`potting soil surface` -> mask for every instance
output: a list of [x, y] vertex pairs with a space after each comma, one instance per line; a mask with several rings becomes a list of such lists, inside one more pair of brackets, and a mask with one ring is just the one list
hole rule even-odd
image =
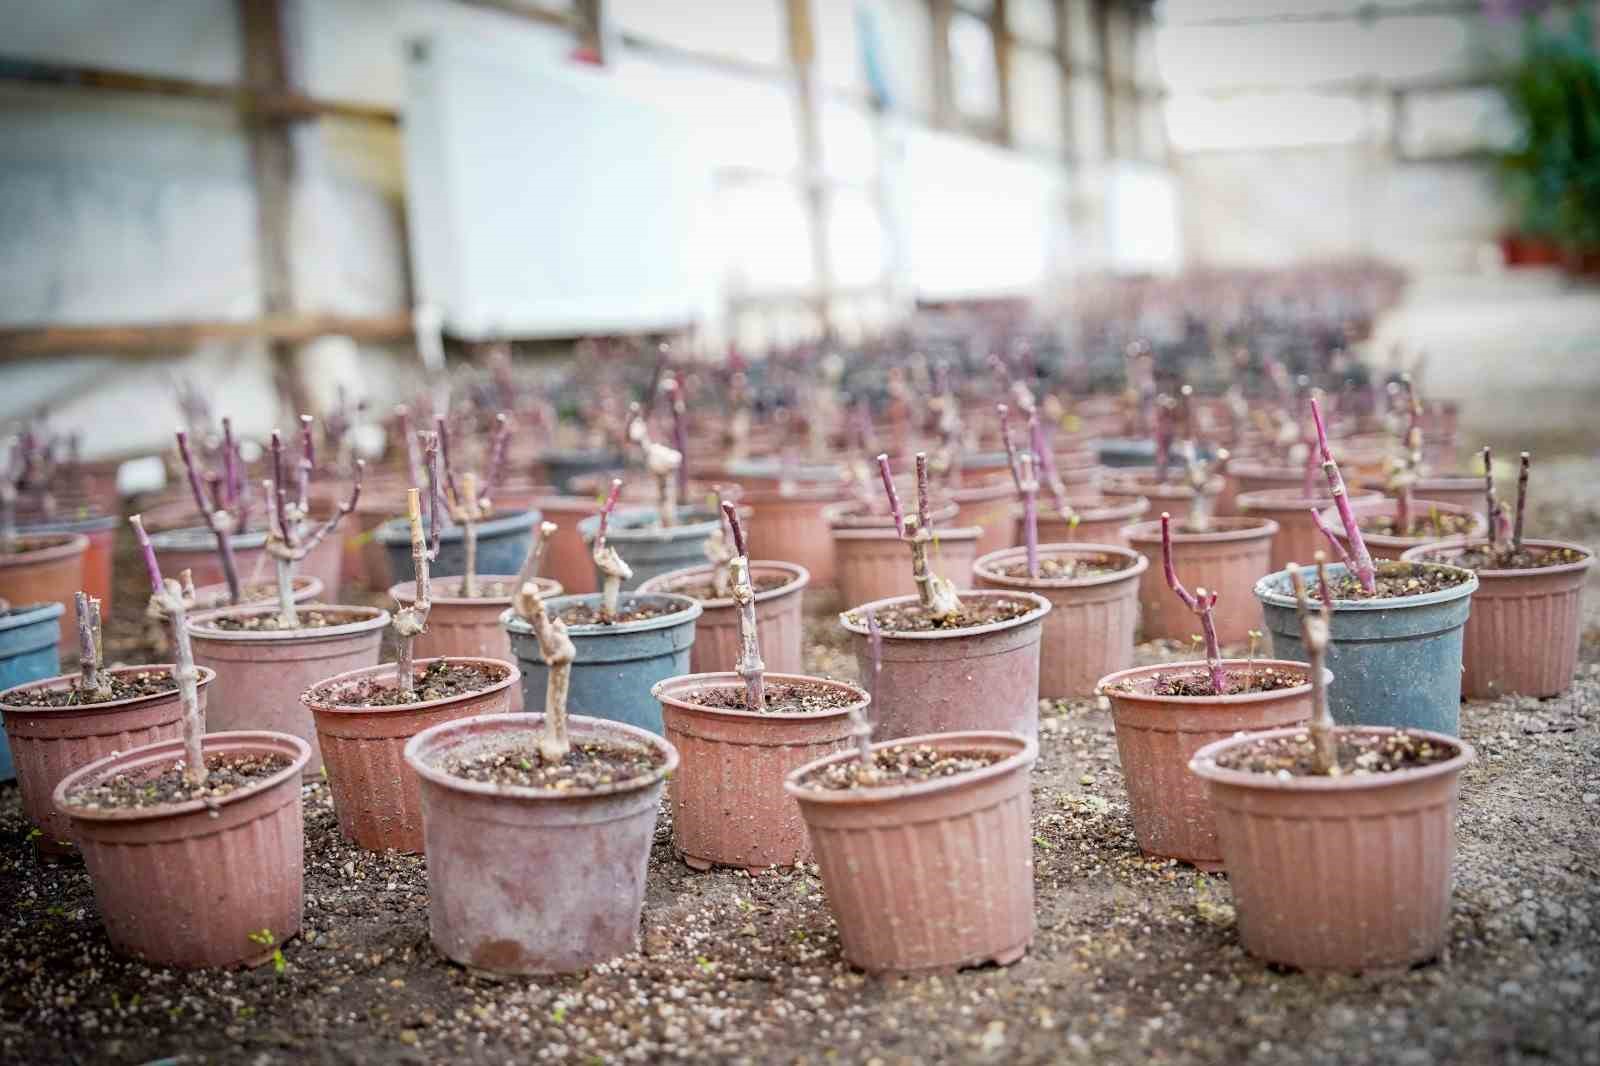
[[[1454, 745], [1446, 746], [1406, 733], [1380, 735], [1337, 734], [1336, 760], [1341, 776], [1380, 774], [1423, 767], [1452, 759], [1460, 752]], [[1228, 753], [1216, 762], [1223, 768], [1263, 774], [1286, 773], [1293, 776], [1315, 775], [1314, 746], [1308, 733], [1293, 736], [1264, 739]]]
[[[1095, 554], [1075, 556], [1051, 556], [1039, 559], [1037, 578], [1046, 579], [1075, 578], [1086, 578], [1116, 573], [1133, 567], [1138, 562], [1135, 558]], [[998, 573], [1009, 578], [1030, 578], [1027, 563], [1024, 559], [996, 569]]]
[[570, 626], [599, 626], [630, 623], [679, 613], [686, 609], [682, 605], [633, 600], [625, 596], [620, 599], [615, 618], [609, 622], [602, 620], [599, 607], [585, 604], [575, 604], [559, 611], [560, 619]]
[[[1212, 697], [1216, 695], [1209, 671], [1201, 669], [1164, 672], [1120, 682], [1117, 689], [1128, 693], [1185, 697]], [[1254, 669], [1232, 666], [1227, 669], [1227, 695], [1271, 692], [1306, 685], [1306, 674], [1267, 667], [1259, 667]]]
[[651, 775], [665, 761], [659, 752], [639, 746], [599, 741], [573, 742], [560, 763], [546, 763], [538, 752], [538, 738], [530, 735], [529, 742], [507, 744], [460, 757], [450, 756], [441, 761], [439, 768], [454, 776], [473, 781], [541, 789], [585, 789], [622, 783]]
[[[674, 585], [668, 591], [674, 594], [686, 596], [701, 601], [707, 601], [731, 598], [731, 590], [726, 594], [719, 594], [709, 580]], [[753, 578], [752, 585], [757, 594], [781, 588], [793, 582], [796, 578], [787, 574], [758, 574]]]
[[1389, 515], [1368, 515], [1357, 518], [1361, 532], [1387, 536], [1405, 536], [1423, 541], [1467, 534], [1472, 530], [1475, 520], [1473, 516], [1442, 513], [1430, 514], [1425, 511], [1414, 516], [1412, 531], [1401, 533], [1397, 517]]
[[[969, 597], [961, 599], [961, 609], [948, 618], [935, 618], [925, 613], [918, 603], [902, 607], [878, 608], [873, 612], [883, 633], [903, 633], [941, 631], [975, 627], [1019, 618], [1037, 609], [1037, 605], [1030, 602], [986, 595], [982, 598]], [[852, 611], [851, 621], [863, 626], [867, 625], [865, 611]]]
[[150, 670], [130, 673], [108, 674], [105, 679], [108, 683], [104, 690], [83, 689], [75, 678], [73, 685], [62, 687], [38, 688], [10, 694], [4, 701], [7, 705], [53, 708], [89, 705], [173, 692], [178, 688], [170, 670]]
[[[853, 705], [860, 698], [850, 690], [834, 686], [811, 683], [769, 683], [764, 688], [763, 710], [768, 713], [817, 713]], [[720, 710], [747, 710], [747, 690], [743, 684], [737, 685], [709, 686], [678, 695], [685, 702]]]
[[[49, 865], [36, 858], [15, 783], [0, 785], [0, 1062], [135, 1065], [169, 1057], [191, 1064], [684, 1063], [932, 1064], [1244, 1064], [1248, 1066], [1600, 1064], [1600, 713], [1600, 567], [1589, 574], [1576, 687], [1556, 700], [1511, 697], [1463, 704], [1462, 727], [1479, 758], [1463, 772], [1448, 951], [1427, 965], [1348, 976], [1288, 972], [1253, 959], [1240, 946], [1227, 878], [1138, 852], [1106, 701], [1092, 698], [1042, 703], [1032, 806], [1037, 933], [1027, 955], [1014, 966], [885, 981], [867, 977], [845, 963], [815, 865], [760, 873], [689, 870], [672, 852], [670, 804], [663, 802], [651, 855], [639, 950], [579, 975], [503, 980], [448, 964], [429, 943], [426, 858], [360, 850], [341, 837], [325, 783], [305, 785], [305, 907], [303, 930], [282, 944], [284, 968], [186, 973], [156, 968], [112, 953], [82, 865]], [[1541, 462], [1543, 481], [1528, 522], [1541, 536], [1600, 547], [1600, 491], [1589, 456]], [[108, 661], [171, 661], [161, 627], [143, 616], [148, 589], [130, 538], [119, 532], [118, 596], [105, 641]], [[849, 607], [808, 593], [805, 664], [808, 673], [855, 679], [855, 653], [834, 612]], [[1192, 658], [1187, 641], [1140, 644], [1137, 664]], [[344, 590], [339, 601], [387, 605], [384, 593]]]
[[1485, 570], [1527, 570], [1558, 566], [1581, 562], [1587, 557], [1583, 552], [1570, 548], [1559, 548], [1547, 549], [1526, 547], [1514, 552], [1506, 544], [1493, 551], [1483, 547], [1474, 548], [1448, 559], [1439, 561], [1476, 571]]
[[175, 766], [158, 774], [138, 773], [120, 773], [74, 790], [67, 795], [68, 804], [87, 809], [142, 809], [197, 799], [219, 799], [254, 781], [272, 776], [291, 764], [288, 758], [280, 754], [249, 755], [208, 755], [206, 759], [207, 777], [203, 784], [194, 787], [185, 780], [181, 766]]
[[810, 774], [801, 780], [802, 785], [828, 791], [840, 791], [917, 784], [943, 778], [957, 777], [992, 765], [1005, 757], [1004, 753], [981, 751], [946, 751], [923, 745], [898, 745], [874, 751], [871, 765], [865, 765], [857, 758], [832, 764]]
[[204, 620], [204, 625], [218, 630], [242, 632], [275, 632], [311, 630], [348, 624], [367, 620], [372, 616], [362, 613], [312, 609], [300, 605], [297, 610], [297, 625], [293, 627], [283, 627], [276, 613], [261, 613], [242, 616], [222, 616]]
[[317, 703], [351, 707], [379, 707], [465, 696], [488, 689], [505, 678], [508, 671], [469, 663], [461, 663], [435, 659], [427, 664], [423, 671], [415, 676], [414, 691], [409, 697], [400, 690], [391, 670], [380, 675], [339, 684], [336, 688], [325, 686], [316, 690], [314, 696]]
[[[1471, 579], [1458, 568], [1454, 571], [1440, 567], [1394, 561], [1380, 561], [1376, 563], [1375, 593], [1367, 593], [1355, 577], [1347, 574], [1333, 576], [1328, 581], [1336, 606], [1339, 601], [1410, 597], [1424, 595], [1455, 587]], [[1311, 600], [1321, 601], [1321, 588], [1314, 575], [1308, 575], [1307, 594]]]

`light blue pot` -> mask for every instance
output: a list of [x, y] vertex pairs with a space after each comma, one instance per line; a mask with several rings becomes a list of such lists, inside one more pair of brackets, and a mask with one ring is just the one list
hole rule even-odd
[[[1446, 590], [1410, 597], [1334, 602], [1331, 621], [1332, 644], [1325, 664], [1335, 677], [1329, 691], [1330, 710], [1339, 725], [1359, 724], [1428, 730], [1458, 736], [1464, 628], [1479, 580], [1468, 570], [1469, 580]], [[1262, 605], [1274, 657], [1306, 661], [1289, 573], [1286, 569], [1259, 579], [1253, 591]], [[1316, 580], [1315, 567], [1303, 566], [1299, 569], [1309, 588]], [[1343, 563], [1327, 566], [1330, 580], [1346, 572]], [[1453, 567], [1379, 562], [1380, 567], [1417, 565], [1462, 572]]]
[[624, 464], [624, 456], [612, 451], [600, 449], [548, 450], [540, 455], [539, 461], [544, 468], [548, 481], [563, 494], [571, 494], [573, 480], [587, 474], [605, 473], [621, 469]]
[[[539, 523], [542, 517], [538, 509], [499, 515], [477, 525], [477, 549], [476, 572], [480, 574], [515, 574], [519, 572], [531, 545], [532, 531]], [[414, 581], [415, 574], [411, 552], [411, 533], [408, 519], [398, 518], [383, 523], [376, 531], [377, 540], [384, 546], [395, 583]], [[451, 526], [441, 531], [439, 555], [429, 568], [432, 577], [454, 577], [463, 575], [465, 569], [464, 530], [458, 526]]]
[[[705, 508], [680, 509], [676, 526], [662, 527], [657, 524], [657, 510], [651, 506], [615, 510], [608, 525], [607, 540], [632, 570], [632, 576], [620, 586], [625, 591], [633, 591], [651, 578], [677, 570], [706, 564], [705, 543], [718, 529], [721, 518]], [[594, 515], [580, 521], [578, 529], [585, 542], [591, 549], [598, 530], [599, 516]], [[603, 587], [603, 576], [596, 571], [596, 584]]]
[[[568, 712], [621, 722], [663, 734], [661, 707], [651, 692], [657, 682], [689, 672], [690, 651], [695, 635], [695, 621], [703, 611], [699, 602], [682, 595], [654, 593], [622, 596], [620, 606], [625, 608], [631, 603], [669, 603], [681, 609], [672, 613], [626, 624], [570, 626], [568, 631], [577, 653], [571, 670]], [[548, 673], [531, 626], [508, 610], [501, 618], [521, 670], [525, 711], [544, 711]], [[573, 605], [599, 606], [600, 593], [560, 597], [545, 602], [552, 616]]]
[[[64, 610], [62, 603], [53, 602], [14, 609], [0, 618], [0, 691], [19, 685], [55, 676], [60, 673], [59, 652], [59, 620]], [[11, 780], [15, 775], [6, 735], [0, 730], [0, 781]]]

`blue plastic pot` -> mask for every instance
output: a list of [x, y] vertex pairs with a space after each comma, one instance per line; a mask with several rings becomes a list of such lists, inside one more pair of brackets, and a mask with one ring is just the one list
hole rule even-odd
[[[1331, 623], [1332, 644], [1325, 664], [1334, 676], [1329, 691], [1330, 711], [1341, 726], [1358, 724], [1429, 730], [1458, 736], [1464, 628], [1478, 580], [1472, 572], [1430, 564], [1379, 563], [1379, 567], [1422, 566], [1468, 574], [1469, 580], [1450, 588], [1420, 596], [1334, 602]], [[1289, 573], [1286, 569], [1259, 579], [1253, 591], [1262, 605], [1274, 657], [1306, 661]], [[1316, 581], [1315, 567], [1303, 566], [1299, 569], [1308, 586]], [[1330, 580], [1346, 572], [1343, 563], [1327, 566]]]
[[[53, 602], [16, 608], [0, 617], [0, 691], [30, 682], [55, 676], [60, 673], [59, 652], [59, 620], [65, 608], [60, 603]], [[5, 733], [0, 729], [0, 782], [14, 778], [13, 763]]]
[[625, 458], [619, 453], [602, 449], [571, 449], [567, 450], [552, 450], [542, 453], [539, 460], [547, 475], [547, 480], [563, 494], [569, 494], [573, 491], [571, 481], [586, 474], [611, 472], [623, 468]]
[[[651, 691], [656, 682], [689, 673], [690, 650], [695, 638], [695, 621], [703, 611], [699, 602], [683, 595], [657, 593], [622, 596], [620, 606], [625, 609], [630, 603], [671, 604], [681, 610], [640, 621], [614, 625], [569, 626], [569, 635], [576, 648], [576, 658], [571, 669], [568, 712], [621, 722], [663, 734], [661, 708]], [[525, 711], [544, 711], [548, 671], [531, 627], [509, 610], [501, 617], [521, 670]], [[598, 607], [599, 593], [554, 598], [545, 603], [552, 616], [575, 604]]]
[[[532, 531], [542, 518], [538, 509], [499, 514], [477, 525], [477, 549], [476, 570], [477, 574], [515, 574], [519, 572], [531, 545]], [[375, 535], [385, 549], [394, 582], [408, 582], [414, 580], [409, 519], [399, 518], [385, 522], [377, 528]], [[438, 558], [430, 565], [430, 574], [435, 577], [463, 576], [465, 570], [464, 531], [460, 526], [451, 526], [441, 532]]]
[[[717, 530], [721, 518], [704, 508], [680, 509], [677, 526], [661, 527], [657, 522], [657, 510], [651, 506], [616, 510], [608, 524], [607, 539], [632, 570], [632, 576], [620, 586], [625, 591], [632, 591], [653, 577], [706, 562], [705, 543]], [[579, 532], [590, 549], [598, 531], [599, 516], [593, 515], [579, 522]], [[596, 571], [596, 584], [603, 587], [603, 577]]]

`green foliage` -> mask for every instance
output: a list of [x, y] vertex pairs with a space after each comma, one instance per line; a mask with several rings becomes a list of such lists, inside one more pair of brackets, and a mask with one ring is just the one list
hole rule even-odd
[[1600, 55], [1595, 50], [1593, 21], [1587, 4], [1573, 10], [1563, 24], [1547, 24], [1530, 17], [1525, 28], [1522, 59], [1503, 82], [1502, 91], [1519, 128], [1519, 144], [1500, 161], [1507, 191], [1519, 208], [1521, 228], [1525, 234], [1553, 238], [1569, 246], [1600, 247]]

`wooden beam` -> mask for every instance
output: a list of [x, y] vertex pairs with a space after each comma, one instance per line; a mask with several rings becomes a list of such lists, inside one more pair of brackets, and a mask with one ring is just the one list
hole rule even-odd
[[996, 73], [999, 110], [997, 134], [1000, 145], [1012, 146], [1014, 125], [1012, 110], [1014, 96], [1012, 90], [1012, 53], [1013, 41], [1008, 24], [1007, 0], [994, 0], [989, 23]]
[[252, 320], [225, 320], [151, 324], [117, 324], [29, 327], [0, 329], [0, 363], [74, 354], [107, 354], [138, 357], [169, 357], [208, 342], [238, 342], [255, 340], [299, 344], [327, 335], [345, 335], [359, 342], [380, 342], [409, 339], [412, 331], [410, 312], [401, 311], [373, 316], [347, 316], [328, 314], [278, 314]]
[[572, 12], [543, 8], [517, 0], [455, 0], [465, 6], [478, 7], [524, 19], [538, 24], [581, 32], [581, 16]]
[[829, 190], [823, 178], [824, 169], [820, 122], [820, 107], [815, 64], [815, 41], [810, 0], [786, 0], [788, 52], [797, 95], [801, 164], [805, 175], [804, 194], [812, 247], [812, 271], [816, 297], [813, 306], [825, 335], [830, 332], [830, 305], [833, 286], [830, 247], [828, 236]]

